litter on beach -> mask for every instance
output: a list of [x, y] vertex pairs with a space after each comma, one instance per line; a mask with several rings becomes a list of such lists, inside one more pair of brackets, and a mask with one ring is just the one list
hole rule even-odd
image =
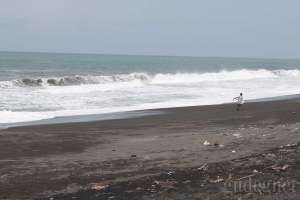
[[224, 180], [224, 179], [219, 177], [219, 176], [216, 177], [218, 178], [214, 180], [210, 180], [211, 183], [217, 183], [225, 181]]
[[198, 168], [196, 169], [199, 170], [204, 170], [204, 171], [208, 169], [208, 164], [206, 162], [205, 164]]
[[202, 144], [206, 146], [211, 144], [210, 143], [210, 141], [209, 143], [207, 140]]
[[221, 148], [225, 146], [222, 144], [220, 144], [216, 142], [214, 144], [215, 147], [220, 147]]
[[233, 135], [233, 136], [238, 138], [242, 137], [241, 134], [237, 133], [236, 133], [234, 134]]
[[104, 183], [94, 183], [93, 185], [92, 183], [91, 189], [99, 191], [104, 189], [108, 187], [108, 185]]
[[289, 165], [286, 164], [282, 166], [278, 166], [274, 165], [276, 166], [271, 166], [271, 170], [272, 169], [276, 171], [285, 171], [288, 167], [289, 169]]

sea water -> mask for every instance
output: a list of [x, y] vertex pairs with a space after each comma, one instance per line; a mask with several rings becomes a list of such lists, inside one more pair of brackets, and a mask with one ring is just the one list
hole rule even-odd
[[142, 56], [112, 55], [82, 54], [32, 53], [20, 53], [0, 52], [0, 124], [4, 124], [33, 121], [58, 117], [102, 114], [159, 108], [217, 104], [232, 102], [233, 97], [238, 96], [240, 92], [244, 93], [245, 99], [266, 98], [300, 93], [300, 60], [274, 59], [226, 58], [186, 57]]

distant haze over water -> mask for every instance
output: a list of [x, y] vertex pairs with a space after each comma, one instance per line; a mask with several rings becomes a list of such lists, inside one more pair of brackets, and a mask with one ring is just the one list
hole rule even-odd
[[243, 91], [246, 99], [251, 99], [294, 94], [300, 94], [300, 60], [276, 59], [221, 58], [191, 57], [136, 56], [110, 55], [82, 54], [27, 53], [17, 53], [1, 52], [0, 57], [0, 123], [11, 123], [38, 120], [64, 116], [108, 113], [156, 108], [215, 104], [231, 102], [233, 97]]

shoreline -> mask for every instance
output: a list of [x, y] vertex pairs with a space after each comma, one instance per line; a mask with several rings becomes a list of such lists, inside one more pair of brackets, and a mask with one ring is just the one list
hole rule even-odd
[[[98, 121], [115, 120], [119, 119], [136, 118], [147, 116], [156, 115], [160, 115], [166, 113], [170, 110], [180, 108], [189, 108], [198, 107], [213, 106], [217, 106], [231, 104], [236, 104], [234, 103], [222, 103], [220, 104], [203, 105], [187, 106], [173, 107], [138, 110], [120, 112], [116, 112], [101, 114], [79, 115], [69, 116], [57, 117], [41, 120], [25, 122], [21, 122], [5, 124], [0, 124], [0, 130], [9, 128], [18, 127], [30, 126], [49, 125], [61, 124], [76, 123], [94, 122]], [[294, 94], [292, 95], [286, 95], [282, 96], [270, 97], [255, 99], [246, 100], [246, 104], [250, 103], [265, 102], [282, 101], [295, 99], [300, 98], [300, 94]]]
[[[0, 130], [0, 199], [71, 199], [75, 197], [79, 199], [97, 199], [94, 195], [89, 198], [83, 198], [82, 194], [97, 195], [104, 195], [103, 199], [127, 199], [133, 194], [132, 199], [147, 200], [153, 198], [151, 191], [145, 191], [155, 178], [159, 182], [167, 180], [159, 179], [167, 172], [175, 172], [176, 176], [184, 181], [205, 181], [206, 173], [191, 180], [194, 170], [206, 164], [210, 167], [211, 173], [215, 172], [212, 180], [217, 180], [217, 176], [223, 177], [221, 172], [227, 173], [231, 165], [220, 171], [216, 169], [228, 162], [232, 162], [233, 166], [239, 166], [239, 159], [248, 158], [254, 155], [261, 155], [270, 150], [300, 143], [300, 97], [284, 100], [246, 103], [239, 112], [235, 111], [235, 105], [229, 104], [173, 108], [164, 109], [163, 114], [142, 116], [134, 118], [111, 119], [103, 121], [28, 126], [16, 127]], [[207, 195], [212, 199], [221, 199], [212, 195], [221, 189], [218, 184], [210, 184], [206, 190], [198, 190], [194, 187], [190, 186], [182, 188], [171, 184], [174, 198], [183, 199], [196, 199], [188, 195]], [[299, 161], [297, 155], [284, 148], [286, 152], [289, 166], [287, 170], [288, 174], [280, 173], [280, 177], [292, 178], [300, 182], [299, 175]], [[260, 159], [254, 157], [250, 164], [246, 159], [244, 163], [254, 167], [246, 168], [250, 170], [260, 166], [259, 162], [268, 163], [268, 159], [264, 158]], [[134, 192], [138, 187], [129, 187], [125, 184], [136, 184], [143, 180], [148, 180], [138, 193]], [[159, 189], [155, 189], [154, 195], [159, 199], [167, 198], [169, 194]], [[232, 171], [232, 176], [241, 178], [241, 168]], [[298, 188], [291, 199], [299, 199], [300, 193]], [[268, 193], [260, 199], [272, 199]], [[108, 187], [114, 188], [114, 192], [107, 190], [101, 190]], [[276, 181], [275, 176], [269, 179]], [[161, 184], [167, 186], [170, 182]]]

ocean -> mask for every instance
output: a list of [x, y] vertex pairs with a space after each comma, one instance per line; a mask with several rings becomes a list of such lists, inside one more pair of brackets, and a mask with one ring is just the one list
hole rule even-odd
[[300, 94], [300, 60], [274, 59], [225, 58], [153, 56], [106, 55], [88, 54], [29, 53], [20, 53], [0, 52], [0, 124], [6, 124], [35, 121], [46, 119], [69, 116], [75, 116], [112, 113], [160, 108], [228, 103], [242, 91], [246, 100], [296, 94]]

